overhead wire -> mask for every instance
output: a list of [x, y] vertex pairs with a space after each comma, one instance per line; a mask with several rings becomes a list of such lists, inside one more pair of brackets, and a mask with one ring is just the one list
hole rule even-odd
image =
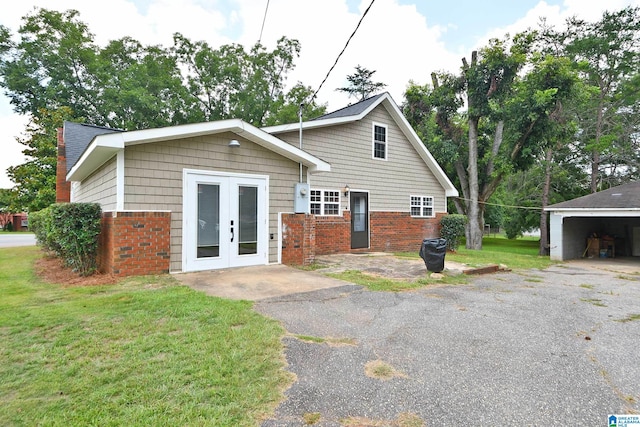
[[[525, 206], [511, 205], [507, 205], [503, 204], [478, 201], [478, 203], [486, 205], [489, 205], [501, 207], [518, 209], [537, 210], [544, 210], [544, 208], [540, 207]], [[460, 197], [453, 197], [459, 200], [467, 201], [471, 201], [471, 199], [464, 198]]]
[[269, 4], [270, 0], [267, 0], [266, 6], [264, 14], [261, 28], [260, 33], [259, 39], [258, 40], [258, 44], [262, 43], [261, 42], [262, 37], [265, 24], [268, 10], [269, 8]]
[[345, 45], [341, 51], [338, 55], [334, 63], [331, 67], [323, 80], [319, 86], [310, 99], [310, 103], [312, 103], [333, 70], [337, 64], [340, 58], [345, 51], [349, 44], [351, 40], [355, 35], [359, 28], [364, 18], [367, 14], [371, 8], [375, 1], [376, 0], [372, 0], [368, 7], [364, 12], [357, 25], [345, 44]]

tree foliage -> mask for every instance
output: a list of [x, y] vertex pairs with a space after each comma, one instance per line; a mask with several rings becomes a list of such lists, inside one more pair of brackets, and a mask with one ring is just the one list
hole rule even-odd
[[637, 167], [638, 154], [629, 149], [630, 136], [637, 132], [639, 123], [635, 114], [635, 123], [631, 128], [623, 125], [638, 98], [637, 86], [633, 82], [637, 79], [640, 66], [640, 8], [628, 7], [618, 11], [605, 12], [599, 21], [589, 22], [575, 18], [568, 19], [565, 30], [557, 31], [550, 27], [543, 28], [543, 34], [548, 44], [556, 47], [560, 53], [570, 59], [581, 76], [584, 83], [590, 87], [590, 96], [578, 111], [581, 132], [578, 136], [578, 148], [584, 153], [590, 164], [591, 174], [590, 188], [592, 193], [601, 188], [603, 183], [613, 176], [613, 182], [609, 185], [616, 185], [620, 181], [615, 177], [626, 165], [625, 158], [633, 159], [633, 167]]
[[[38, 9], [24, 17], [15, 42], [7, 28], [0, 28], [0, 84], [6, 91], [17, 113], [37, 115], [41, 108], [52, 110], [63, 106], [71, 108], [77, 118], [93, 124], [129, 130], [232, 118], [240, 118], [257, 126], [275, 122], [300, 94], [301, 83], [286, 91], [285, 86], [287, 75], [293, 68], [300, 51], [300, 42], [282, 37], [272, 51], [258, 43], [247, 51], [242, 45], [230, 44], [214, 48], [204, 41], [192, 41], [176, 32], [172, 47], [146, 46], [130, 37], [110, 41], [104, 48], [97, 45], [88, 27], [79, 18], [79, 12], [72, 10], [61, 12], [44, 9]], [[324, 106], [313, 104], [312, 111], [324, 111]]]
[[347, 93], [349, 97], [353, 97], [360, 101], [370, 97], [386, 87], [387, 85], [381, 82], [373, 82], [372, 77], [376, 72], [375, 70], [371, 71], [359, 65], [356, 65], [354, 74], [346, 76], [349, 86], [336, 89], [338, 91]]

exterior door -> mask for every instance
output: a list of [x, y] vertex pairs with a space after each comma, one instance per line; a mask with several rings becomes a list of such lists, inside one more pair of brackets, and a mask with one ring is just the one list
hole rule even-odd
[[185, 180], [186, 190], [183, 217], [183, 271], [192, 271], [264, 264], [268, 263], [268, 255], [266, 178], [259, 178], [247, 176], [230, 176], [188, 173]]
[[368, 200], [368, 193], [364, 192], [350, 192], [351, 225], [351, 249], [365, 248], [369, 248], [369, 223]]

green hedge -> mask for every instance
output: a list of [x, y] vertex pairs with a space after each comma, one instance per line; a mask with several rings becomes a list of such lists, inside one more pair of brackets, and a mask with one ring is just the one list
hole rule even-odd
[[465, 235], [465, 227], [467, 220], [466, 216], [458, 214], [450, 214], [442, 217], [440, 221], [441, 229], [441, 237], [447, 240], [447, 249], [451, 251], [457, 251], [457, 248], [460, 246], [462, 239]]
[[81, 275], [86, 276], [94, 273], [96, 269], [98, 238], [100, 232], [102, 211], [99, 204], [91, 203], [66, 203], [52, 205], [38, 212], [30, 213], [29, 222], [31, 230], [35, 233], [38, 244], [46, 250], [53, 252], [64, 260], [65, 264]]

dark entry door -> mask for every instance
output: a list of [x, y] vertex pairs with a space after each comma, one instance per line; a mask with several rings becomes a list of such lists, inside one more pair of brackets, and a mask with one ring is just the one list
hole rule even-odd
[[369, 227], [368, 204], [368, 193], [362, 192], [351, 192], [350, 195], [351, 221], [351, 249], [365, 248], [369, 248]]

